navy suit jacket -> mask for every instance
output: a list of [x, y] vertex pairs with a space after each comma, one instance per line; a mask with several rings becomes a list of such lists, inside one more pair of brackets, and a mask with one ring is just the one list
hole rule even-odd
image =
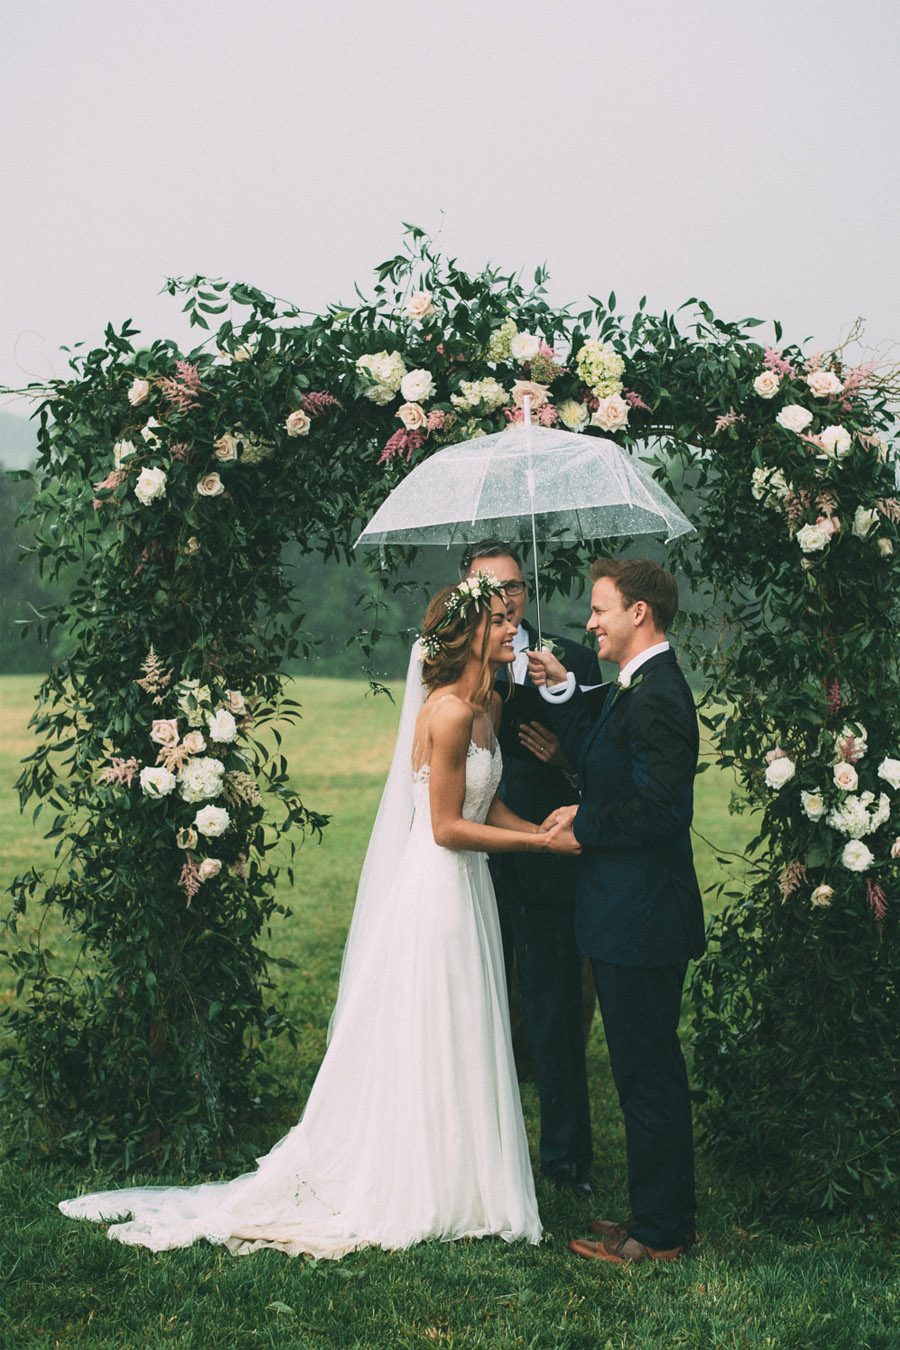
[[[517, 815], [540, 824], [558, 805], [575, 803], [579, 796], [572, 783], [561, 770], [545, 765], [520, 744], [517, 733], [522, 722], [537, 720], [550, 727], [549, 707], [527, 675], [524, 684], [515, 686], [512, 699], [507, 699], [509, 688], [506, 668], [500, 668], [494, 686], [504, 701], [498, 738], [503, 758], [503, 773], [498, 795]], [[511, 860], [519, 892], [523, 898], [554, 902], [574, 895], [576, 880], [576, 859], [522, 852], [502, 856]], [[592, 684], [599, 681], [600, 673], [596, 655], [588, 648], [570, 639], [552, 635], [555, 643], [564, 649], [562, 659], [581, 684]], [[502, 889], [505, 867], [499, 854], [491, 859], [491, 870], [497, 890]], [[524, 625], [533, 645], [537, 640], [537, 631], [527, 621]]]
[[571, 762], [577, 765], [582, 801], [572, 826], [584, 851], [578, 861], [576, 933], [586, 955], [612, 964], [642, 967], [681, 964], [700, 955], [704, 948], [704, 921], [701, 898], [693, 863], [690, 831], [699, 740], [695, 701], [671, 650], [653, 656], [638, 669], [632, 687], [609, 694], [598, 719], [591, 723], [587, 700], [578, 690], [569, 701], [554, 706], [548, 719]]

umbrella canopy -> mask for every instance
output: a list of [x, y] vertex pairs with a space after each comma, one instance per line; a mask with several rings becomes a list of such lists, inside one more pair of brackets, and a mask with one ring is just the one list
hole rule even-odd
[[495, 534], [512, 541], [539, 539], [566, 541], [662, 533], [668, 542], [694, 528], [652, 476], [611, 440], [526, 424], [452, 445], [421, 462], [391, 493], [359, 536], [356, 544], [464, 544]]

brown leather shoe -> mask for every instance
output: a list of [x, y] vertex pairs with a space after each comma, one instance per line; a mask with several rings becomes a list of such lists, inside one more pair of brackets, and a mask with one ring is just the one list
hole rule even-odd
[[619, 1264], [630, 1264], [650, 1260], [673, 1261], [685, 1252], [685, 1245], [680, 1245], [671, 1249], [655, 1249], [632, 1238], [626, 1234], [620, 1237], [610, 1236], [596, 1243], [585, 1239], [574, 1239], [569, 1244], [569, 1248], [576, 1254], [583, 1257]]
[[596, 1220], [590, 1225], [591, 1231], [604, 1237], [614, 1237], [627, 1236], [634, 1222], [630, 1215], [626, 1220], [619, 1222], [601, 1218]]

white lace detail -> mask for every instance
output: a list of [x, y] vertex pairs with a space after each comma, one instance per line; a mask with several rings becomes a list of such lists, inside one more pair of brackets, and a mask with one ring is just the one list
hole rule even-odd
[[[481, 746], [471, 740], [467, 749], [466, 776], [466, 790], [462, 813], [465, 819], [479, 823], [484, 823], [502, 774], [502, 762], [499, 745]], [[427, 793], [420, 790], [428, 787], [430, 780], [430, 765], [426, 763], [413, 773], [414, 792], [417, 820], [424, 814], [430, 823], [430, 812]]]

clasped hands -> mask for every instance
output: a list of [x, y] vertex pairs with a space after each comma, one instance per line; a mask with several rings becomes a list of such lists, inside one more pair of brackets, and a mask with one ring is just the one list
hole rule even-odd
[[579, 808], [579, 803], [558, 807], [543, 821], [539, 828], [539, 832], [547, 832], [547, 847], [550, 852], [574, 855], [580, 855], [583, 849], [573, 831], [573, 820]]

